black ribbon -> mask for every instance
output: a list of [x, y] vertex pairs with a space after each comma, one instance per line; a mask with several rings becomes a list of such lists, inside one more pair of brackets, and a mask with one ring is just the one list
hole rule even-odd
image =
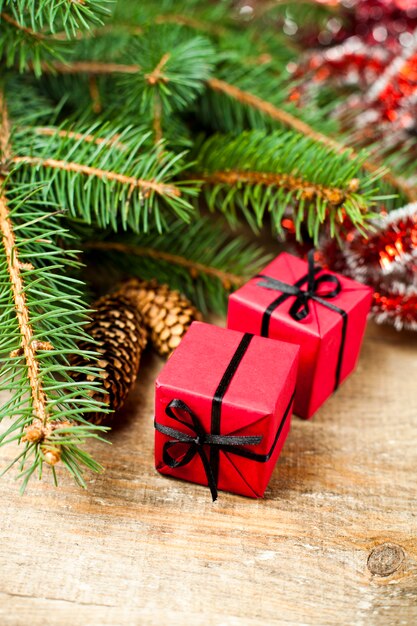
[[[289, 314], [296, 321], [303, 321], [310, 312], [309, 303], [311, 299], [342, 316], [342, 336], [337, 363], [334, 389], [338, 389], [345, 346], [348, 317], [346, 311], [327, 301], [339, 295], [341, 288], [341, 284], [337, 276], [326, 273], [321, 274], [317, 279], [316, 275], [323, 269], [319, 266], [315, 266], [314, 259], [314, 250], [310, 250], [308, 254], [308, 272], [293, 285], [289, 284], [265, 275], [260, 275], [256, 277], [264, 279], [256, 285], [283, 293], [268, 306], [263, 315], [261, 327], [261, 336], [269, 338], [269, 327], [272, 314], [278, 306], [291, 297], [296, 297], [290, 308]], [[333, 288], [326, 290], [322, 288], [326, 285], [331, 285]], [[307, 283], [306, 291], [300, 288]]]
[[[172, 439], [163, 445], [163, 461], [169, 468], [175, 468], [187, 465], [198, 454], [202, 462], [212, 497], [214, 502], [217, 498], [217, 492], [219, 461], [220, 451], [229, 453], [259, 462], [267, 462], [272, 455], [289, 413], [295, 394], [291, 397], [279, 426], [271, 448], [267, 454], [260, 454], [238, 446], [257, 445], [262, 441], [262, 436], [251, 436], [219, 435], [222, 400], [233, 377], [248, 347], [253, 335], [245, 334], [231, 360], [212, 399], [211, 433], [206, 433], [199, 418], [186, 403], [179, 399], [173, 399], [164, 410], [167, 416], [187, 427], [192, 434], [185, 433], [176, 429], [160, 424], [155, 420], [154, 425], [156, 430]], [[170, 450], [181, 443], [190, 446], [183, 456], [178, 458], [172, 455]], [[177, 411], [187, 415], [190, 421], [185, 420], [178, 416]], [[210, 457], [206, 450], [208, 446], [210, 450]]]

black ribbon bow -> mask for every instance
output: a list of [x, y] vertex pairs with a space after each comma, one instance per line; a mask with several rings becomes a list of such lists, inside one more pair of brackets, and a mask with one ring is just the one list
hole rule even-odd
[[[335, 390], [339, 387], [340, 376], [345, 344], [348, 318], [346, 311], [327, 301], [335, 297], [341, 292], [341, 283], [337, 276], [326, 273], [321, 274], [317, 279], [316, 275], [323, 269], [319, 266], [315, 266], [314, 257], [314, 248], [308, 252], [308, 272], [293, 285], [285, 283], [277, 279], [263, 275], [256, 276], [263, 279], [257, 283], [258, 286], [272, 290], [280, 291], [281, 295], [270, 304], [265, 311], [262, 319], [261, 336], [268, 337], [270, 321], [273, 312], [278, 306], [291, 297], [296, 297], [288, 312], [295, 321], [302, 321], [307, 317], [310, 311], [309, 304], [311, 300], [317, 302], [342, 316], [342, 338], [336, 371]], [[306, 289], [301, 289], [304, 284], [308, 285]], [[324, 289], [328, 284], [333, 288]]]
[[[265, 288], [279, 291], [288, 296], [295, 296], [295, 300], [291, 307], [289, 312], [291, 317], [297, 321], [301, 321], [307, 317], [309, 313], [309, 301], [314, 300], [326, 306], [329, 304], [324, 299], [330, 299], [335, 297], [341, 292], [341, 284], [337, 276], [326, 273], [316, 279], [316, 274], [322, 269], [314, 264], [314, 250], [310, 250], [308, 254], [308, 271], [307, 276], [300, 281], [292, 285], [270, 277], [262, 275], [257, 276], [265, 280], [256, 283], [260, 286]], [[321, 288], [326, 284], [334, 287], [326, 291]], [[307, 282], [307, 289], [302, 289], [301, 285]]]
[[[247, 436], [219, 435], [206, 433], [198, 417], [186, 403], [179, 399], [173, 399], [166, 408], [165, 413], [172, 419], [186, 426], [193, 434], [191, 435], [170, 427], [154, 422], [155, 430], [174, 439], [165, 443], [163, 449], [163, 462], [172, 469], [187, 465], [198, 454], [201, 459], [205, 472], [213, 501], [217, 500], [217, 483], [205, 446], [215, 447], [224, 452], [230, 452], [246, 458], [255, 458], [259, 455], [253, 454], [247, 450], [235, 447], [243, 445], [258, 445], [261, 441], [263, 436]], [[177, 458], [170, 453], [171, 448], [179, 444], [186, 444], [190, 447], [182, 457]], [[190, 418], [190, 422], [183, 420], [176, 414], [176, 410], [183, 412]]]

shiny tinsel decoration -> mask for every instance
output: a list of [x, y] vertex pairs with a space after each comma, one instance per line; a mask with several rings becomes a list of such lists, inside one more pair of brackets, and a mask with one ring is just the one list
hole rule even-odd
[[417, 2], [413, 0], [351, 0], [347, 3], [339, 3], [339, 27], [332, 35], [332, 25], [334, 18], [329, 19], [329, 30], [317, 35], [317, 43], [327, 47], [309, 44], [313, 49], [296, 65], [289, 68], [299, 80], [299, 85], [292, 95], [292, 100], [302, 106], [307, 106], [309, 97], [326, 85], [347, 86], [356, 90], [352, 95], [346, 97], [334, 114], [350, 132], [350, 143], [358, 145], [369, 145], [375, 141], [379, 141], [379, 149], [393, 150], [398, 147], [409, 148], [410, 139], [417, 131]]
[[374, 230], [370, 232], [367, 238], [358, 233], [351, 237], [345, 251], [346, 265], [350, 274], [357, 279], [368, 283], [377, 285], [383, 280], [391, 282], [395, 280], [410, 284], [415, 281], [417, 287], [417, 203], [412, 203], [384, 215], [373, 223]]
[[331, 237], [323, 237], [320, 244], [321, 261], [333, 270], [341, 272], [359, 281], [372, 286], [375, 290], [372, 313], [376, 321], [382, 323], [391, 323], [395, 328], [417, 330], [417, 203], [413, 203], [382, 216], [373, 222], [373, 229], [367, 238], [353, 229], [346, 229], [344, 242], [340, 248]]
[[392, 325], [399, 331], [403, 329], [417, 331], [417, 289], [414, 285], [406, 286], [401, 283], [394, 283], [389, 287], [383, 287], [375, 292], [371, 312], [374, 318], [377, 323], [388, 323]]

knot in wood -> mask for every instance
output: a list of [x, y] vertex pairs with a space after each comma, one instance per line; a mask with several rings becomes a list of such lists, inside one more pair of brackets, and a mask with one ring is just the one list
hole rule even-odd
[[398, 545], [389, 543], [384, 543], [374, 548], [371, 552], [368, 558], [367, 565], [368, 569], [372, 575], [384, 577], [391, 575], [400, 567], [405, 557], [405, 553], [402, 547]]

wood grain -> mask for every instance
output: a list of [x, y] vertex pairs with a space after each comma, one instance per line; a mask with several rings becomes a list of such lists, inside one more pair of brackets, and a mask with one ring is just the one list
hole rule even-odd
[[[264, 500], [258, 501], [223, 493], [213, 506], [208, 489], [157, 475], [153, 466], [153, 380], [163, 361], [152, 355], [146, 357], [139, 382], [110, 438], [113, 445], [93, 444], [94, 455], [107, 467], [103, 476], [91, 477], [85, 493], [64, 477], [59, 491], [48, 482], [32, 484], [24, 498], [19, 496], [12, 472], [0, 481], [0, 622], [1, 626], [158, 625], [167, 623], [226, 626], [293, 624], [401, 625], [417, 623], [417, 517], [416, 513], [417, 423], [417, 336], [369, 326], [358, 370], [309, 423], [296, 419]], [[0, 451], [1, 465], [13, 457], [13, 448]]]

